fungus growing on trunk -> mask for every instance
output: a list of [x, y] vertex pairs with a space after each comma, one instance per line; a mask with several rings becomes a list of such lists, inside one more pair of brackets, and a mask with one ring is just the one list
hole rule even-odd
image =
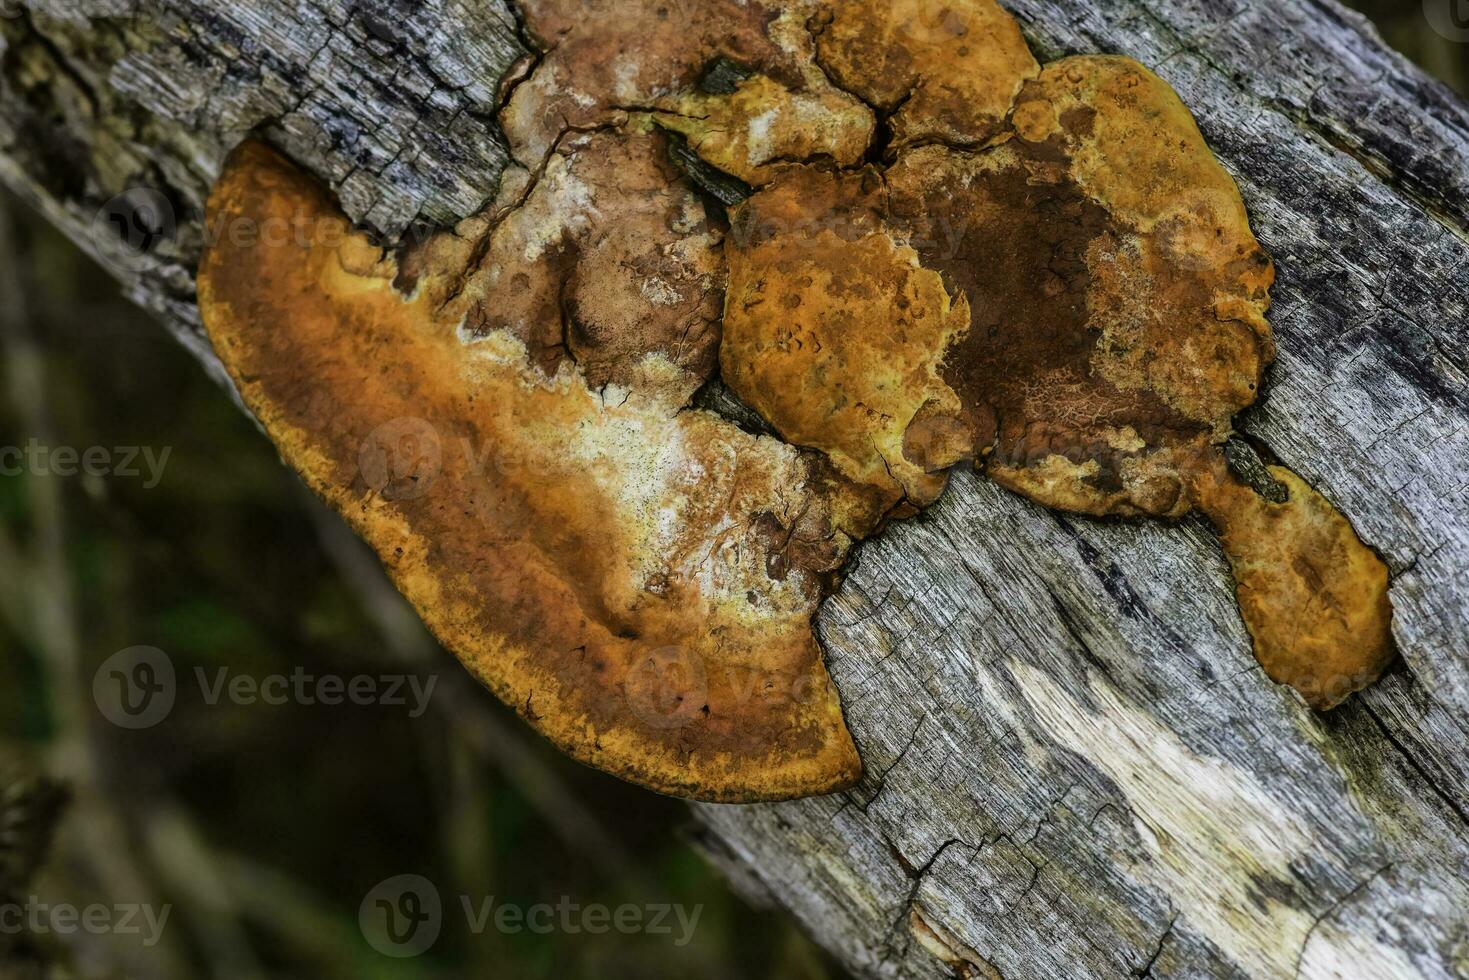
[[[1376, 678], [1391, 655], [1386, 569], [1326, 500], [1285, 469], [1269, 471], [1285, 498], [1266, 500], [1231, 472], [1223, 451], [1235, 414], [1256, 400], [1273, 349], [1266, 314], [1273, 267], [1251, 233], [1242, 200], [1174, 92], [1131, 60], [1085, 56], [1038, 67], [1012, 20], [990, 0], [957, 0], [928, 21], [928, 5], [807, 0], [712, 0], [702, 5], [524, 0], [525, 24], [546, 50], [509, 94], [501, 118], [515, 158], [495, 203], [451, 232], [394, 256], [355, 230], [323, 189], [261, 143], [246, 143], [230, 158], [209, 203], [210, 242], [199, 273], [200, 308], [216, 350], [287, 461], [369, 541], [438, 637], [530, 723], [577, 758], [661, 791], [710, 800], [778, 799], [837, 790], [855, 781], [861, 768], [823, 663], [812, 620], [855, 542], [934, 501], [960, 461], [1045, 506], [1098, 515], [1178, 517], [1198, 508], [1217, 526], [1238, 582], [1241, 608], [1266, 672], [1324, 708]], [[696, 394], [721, 378], [779, 439], [696, 405]], [[730, 224], [699, 193], [715, 172]], [[670, 160], [699, 161], [692, 180]]]
[[[585, 762], [664, 792], [726, 801], [829, 792], [856, 779], [860, 767], [811, 629], [811, 618], [847, 543], [830, 529], [824, 501], [812, 490], [812, 458], [773, 439], [756, 437], [686, 404], [711, 371], [719, 240], [689, 191], [661, 167], [650, 136], [608, 133], [566, 142], [526, 199], [488, 234], [483, 260], [466, 268], [458, 239], [437, 239], [406, 263], [417, 270], [412, 292], [401, 292], [403, 265], [353, 230], [317, 184], [257, 142], [237, 150], [210, 198], [210, 226], [220, 232], [200, 268], [200, 302], [214, 343], [245, 399], [288, 461], [370, 543], [434, 632], [489, 687], [555, 743]], [[654, 287], [634, 291], [608, 265]]]

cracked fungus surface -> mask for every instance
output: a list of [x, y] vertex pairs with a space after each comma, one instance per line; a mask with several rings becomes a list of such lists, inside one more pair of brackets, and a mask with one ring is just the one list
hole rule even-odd
[[[1287, 469], [1270, 468], [1271, 500], [1237, 477], [1222, 452], [1236, 413], [1256, 400], [1273, 349], [1265, 313], [1274, 269], [1252, 234], [1239, 193], [1168, 86], [1129, 59], [1086, 56], [1038, 66], [1011, 18], [991, 2], [713, 0], [700, 4], [525, 0], [524, 24], [540, 50], [506, 79], [501, 121], [515, 158], [496, 202], [452, 231], [394, 254], [353, 229], [324, 189], [264, 145], [248, 142], [231, 157], [209, 203], [213, 235], [199, 274], [200, 306], [217, 351], [285, 457], [370, 542], [433, 630], [491, 689], [577, 758], [661, 791], [710, 800], [778, 799], [837, 790], [857, 780], [861, 766], [821, 659], [812, 619], [855, 543], [939, 498], [951, 467], [968, 462], [1004, 486], [1050, 507], [1097, 515], [1177, 517], [1197, 509], [1214, 522], [1234, 571], [1242, 613], [1266, 673], [1325, 708], [1376, 678], [1391, 656], [1386, 569], [1328, 502]], [[694, 406], [703, 387], [723, 382], [765, 423], [754, 427]], [[673, 163], [681, 146], [700, 169]]]

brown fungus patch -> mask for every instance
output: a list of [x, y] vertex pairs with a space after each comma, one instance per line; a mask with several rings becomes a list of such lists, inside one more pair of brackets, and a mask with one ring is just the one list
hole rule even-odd
[[612, 383], [627, 389], [649, 380], [649, 355], [670, 363], [671, 397], [680, 402], [711, 373], [716, 359], [723, 299], [722, 233], [710, 225], [703, 207], [665, 160], [657, 134], [597, 132], [564, 139], [533, 186], [486, 236], [483, 256], [454, 299], [465, 311], [461, 329], [469, 342], [502, 333], [524, 344], [532, 362], [553, 378], [564, 360], [573, 362], [590, 388], [599, 390]]
[[531, 35], [541, 48], [539, 62], [532, 73], [515, 87], [500, 117], [514, 157], [526, 166], [537, 166], [566, 131], [582, 130], [614, 122], [619, 111], [647, 108], [660, 94], [693, 89], [705, 66], [719, 57], [758, 66], [763, 72], [793, 84], [799, 77], [798, 67], [767, 37], [766, 26], [780, 12], [774, 4], [723, 0], [694, 4], [665, 0], [629, 3], [618, 0], [519, 0], [518, 5]]
[[[1073, 58], [1037, 66], [1013, 21], [991, 1], [720, 0], [694, 5], [658, 0], [522, 0], [521, 14], [542, 50], [505, 84], [501, 120], [515, 158], [495, 202], [456, 228], [394, 258], [354, 229], [323, 189], [262, 144], [246, 143], [229, 160], [209, 202], [211, 241], [198, 274], [201, 314], [221, 359], [288, 462], [370, 543], [434, 632], [500, 697], [575, 757], [658, 790], [714, 801], [777, 799], [836, 790], [855, 782], [861, 767], [823, 664], [812, 621], [855, 541], [937, 499], [952, 465], [970, 460], [992, 479], [1047, 506], [1100, 515], [1208, 516], [1220, 534], [1265, 672], [1325, 708], [1376, 678], [1392, 654], [1386, 569], [1334, 508], [1289, 471], [1274, 468], [1271, 501], [1232, 475], [1222, 451], [1236, 413], [1256, 400], [1272, 348], [1266, 314], [1273, 267], [1251, 232], [1241, 198], [1174, 92], [1126, 58]], [[688, 152], [755, 188], [724, 228], [671, 164], [665, 129], [678, 132]], [[745, 426], [694, 405], [711, 388], [741, 398], [768, 426]]]
[[[854, 96], [832, 85], [815, 61], [814, 43], [807, 26], [819, 9], [819, 0], [707, 0], [696, 4], [671, 0], [523, 0], [521, 6], [531, 31], [546, 47], [540, 66], [517, 87], [501, 117], [514, 157], [527, 166], [536, 167], [564, 132], [621, 121], [629, 113], [651, 112], [665, 125], [683, 132], [712, 164], [757, 183], [777, 162], [823, 156], [848, 166], [861, 156], [874, 127], [873, 112]], [[710, 66], [721, 62], [743, 65], [750, 75], [731, 94], [702, 91], [698, 83]]]

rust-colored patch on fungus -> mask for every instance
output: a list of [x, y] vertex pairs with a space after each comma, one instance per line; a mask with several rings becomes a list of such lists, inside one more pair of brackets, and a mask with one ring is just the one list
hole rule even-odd
[[[861, 771], [816, 641], [812, 618], [855, 542], [938, 499], [951, 467], [968, 460], [994, 480], [1047, 506], [1091, 514], [1178, 517], [1198, 508], [1216, 525], [1236, 576], [1241, 608], [1265, 672], [1325, 708], [1376, 678], [1392, 655], [1386, 569], [1337, 511], [1289, 471], [1271, 469], [1287, 497], [1268, 501], [1231, 473], [1223, 452], [1235, 415], [1255, 400], [1273, 350], [1266, 316], [1273, 266], [1252, 235], [1240, 195], [1169, 86], [1127, 58], [1083, 57], [1037, 66], [1012, 19], [990, 0], [920, 2], [523, 0], [524, 24], [543, 50], [508, 83], [501, 119], [514, 157], [497, 200], [454, 230], [395, 257], [353, 229], [323, 189], [261, 143], [246, 143], [230, 158], [209, 203], [211, 239], [198, 276], [201, 313], [221, 359], [288, 462], [368, 540], [437, 635], [498, 695], [575, 757], [658, 790], [714, 801], [778, 799], [842, 789]], [[754, 191], [723, 223], [668, 156], [671, 141]], [[693, 404], [700, 389], [720, 378], [781, 437], [760, 436]]]

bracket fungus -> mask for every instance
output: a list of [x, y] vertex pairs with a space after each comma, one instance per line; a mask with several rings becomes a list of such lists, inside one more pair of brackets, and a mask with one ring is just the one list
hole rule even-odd
[[[964, 462], [1044, 506], [1088, 514], [1177, 518], [1197, 509], [1216, 526], [1237, 580], [1240, 605], [1265, 671], [1323, 709], [1377, 678], [1392, 655], [1386, 569], [1324, 498], [1287, 470], [1271, 467], [1272, 500], [1238, 476], [1225, 455], [1234, 416], [1257, 399], [1273, 349], [1266, 313], [1274, 268], [1252, 233], [1240, 195], [1171, 88], [1124, 57], [1075, 57], [1039, 66], [1012, 19], [992, 1], [707, 0], [701, 3], [523, 0], [521, 14], [542, 51], [510, 84], [501, 119], [514, 159], [495, 202], [453, 230], [394, 253], [353, 228], [324, 188], [258, 141], [232, 154], [208, 204], [212, 236], [198, 275], [201, 312], [218, 354], [287, 461], [376, 549], [398, 585], [449, 649], [542, 733], [577, 758], [660, 791], [709, 800], [750, 801], [837, 791], [861, 773], [812, 623], [855, 543], [938, 499], [952, 467]], [[698, 394], [720, 381], [760, 418], [758, 427], [706, 408]], [[681, 157], [722, 178], [723, 210]]]

